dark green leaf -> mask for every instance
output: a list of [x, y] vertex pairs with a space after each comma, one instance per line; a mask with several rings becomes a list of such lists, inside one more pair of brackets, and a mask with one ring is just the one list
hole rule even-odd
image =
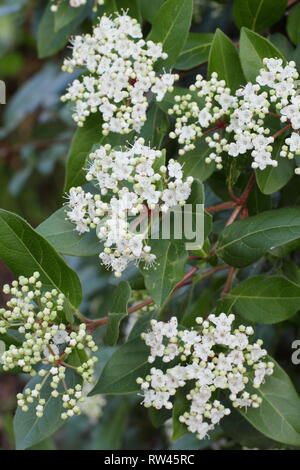
[[258, 34], [243, 27], [241, 31], [240, 48], [240, 54], [242, 69], [247, 80], [254, 82], [261, 69], [263, 68], [263, 58], [282, 58], [285, 62], [285, 59], [281, 52], [270, 42], [266, 39]]
[[287, 208], [267, 211], [246, 219], [237, 221], [225, 228], [220, 237], [220, 243], [218, 251], [223, 260], [232, 266], [241, 267], [246, 266], [257, 260], [270, 249], [281, 246], [289, 242], [300, 239], [300, 207], [295, 208]]
[[274, 0], [234, 0], [233, 13], [235, 23], [240, 28], [244, 26], [257, 32], [261, 32], [276, 23], [283, 15], [287, 6], [287, 0], [276, 0], [276, 4], [274, 4]]
[[[85, 5], [75, 8], [70, 8], [69, 0], [64, 0], [58, 4], [58, 9], [54, 14], [52, 11], [52, 15], [54, 15], [54, 24], [55, 32], [57, 32], [71, 23], [75, 22], [79, 24], [86, 17], [88, 13], [87, 9]], [[92, 6], [91, 0], [89, 0], [88, 2], [90, 10]]]
[[233, 91], [242, 86], [245, 81], [240, 61], [239, 55], [236, 48], [230, 39], [219, 29], [217, 29], [210, 50], [208, 64], [208, 74], [210, 75], [214, 72], [218, 72], [218, 79], [226, 81], [226, 85]]
[[[55, 31], [55, 16], [51, 9], [51, 2], [49, 2], [46, 8], [41, 21], [39, 25], [37, 37], [38, 51], [39, 58], [44, 58], [54, 54], [65, 46], [71, 35], [82, 21], [84, 17], [88, 14], [90, 8], [89, 4], [86, 4], [82, 13], [76, 16], [73, 20], [57, 31]], [[69, 8], [70, 10], [74, 8]]]
[[69, 191], [70, 187], [81, 185], [85, 182], [85, 177], [83, 169], [87, 158], [94, 145], [102, 143], [103, 138], [101, 129], [101, 119], [99, 114], [93, 114], [87, 118], [83, 127], [79, 127], [76, 131], [73, 138], [67, 160], [65, 184], [64, 191]]
[[139, 0], [142, 16], [143, 18], [151, 23], [152, 23], [155, 18], [157, 14], [157, 12], [164, 2], [164, 0], [151, 0], [153, 1], [145, 0]]
[[269, 438], [281, 443], [294, 446], [300, 446], [300, 424], [299, 420], [300, 406], [300, 399], [289, 377], [279, 365], [275, 362], [274, 374], [266, 378], [266, 383], [262, 385], [259, 389], [253, 388], [252, 391], [249, 383], [248, 387], [250, 393], [254, 393], [261, 397], [263, 401], [258, 409], [246, 409], [248, 411], [238, 410], [256, 429]]
[[295, 5], [297, 6], [294, 6], [290, 13], [288, 17], [287, 26], [287, 30], [289, 37], [293, 43], [297, 45], [298, 44], [300, 43], [300, 5]]
[[140, 376], [145, 377], [152, 366], [148, 362], [148, 358], [150, 351], [143, 341], [140, 337], [137, 337], [132, 340], [119, 347], [106, 364], [98, 382], [90, 394], [91, 396], [99, 393], [115, 395], [137, 393], [140, 389], [139, 385], [136, 383], [136, 379]]
[[157, 67], [158, 69], [171, 67], [175, 64], [176, 60], [184, 46], [189, 30], [191, 24], [193, 5], [193, 0], [166, 0], [157, 12], [152, 24], [152, 29], [149, 35], [148, 40], [162, 43], [163, 49], [168, 55], [167, 60], [159, 60]]
[[187, 257], [187, 253], [184, 245], [185, 244], [179, 241], [165, 240], [150, 240], [149, 244], [152, 248], [152, 252], [157, 256], [156, 260], [157, 264], [153, 268], [149, 269], [144, 266], [140, 266], [145, 279], [145, 284], [148, 292], [158, 306], [161, 306], [170, 294], [175, 286], [182, 278], [184, 274], [184, 269]]
[[[45, 398], [46, 402], [44, 409], [44, 415], [41, 419], [36, 416], [35, 406], [38, 405], [36, 401], [29, 405], [29, 410], [25, 413], [18, 407], [14, 420], [14, 428], [16, 443], [16, 450], [22, 450], [31, 447], [51, 435], [61, 427], [64, 422], [61, 418], [61, 413], [65, 410], [62, 406], [62, 400], [51, 396], [52, 389], [50, 386], [50, 380], [48, 379], [42, 388], [41, 393], [41, 398]], [[75, 383], [79, 383], [79, 377], [72, 371], [68, 368], [66, 380], [68, 387], [74, 387]], [[33, 389], [37, 383], [39, 383], [44, 379], [39, 376], [36, 376], [30, 380], [30, 382], [24, 387]], [[63, 393], [63, 387], [61, 383], [57, 390]]]
[[256, 180], [259, 187], [261, 191], [265, 194], [271, 194], [281, 189], [292, 177], [294, 173], [294, 163], [287, 158], [280, 157], [280, 152], [284, 141], [280, 140], [275, 142], [272, 158], [278, 162], [278, 167], [273, 167], [269, 165], [265, 170], [256, 169]]
[[81, 235], [75, 230], [75, 226], [70, 221], [66, 220], [66, 208], [64, 207], [54, 213], [35, 229], [61, 254], [72, 256], [92, 256], [99, 253], [101, 245], [99, 240], [93, 231]]
[[178, 439], [188, 432], [187, 426], [179, 421], [179, 417], [185, 413], [190, 407], [190, 403], [187, 399], [186, 396], [188, 392], [188, 387], [185, 387], [178, 390], [176, 394], [172, 412], [173, 432], [172, 438], [174, 440]]
[[156, 102], [152, 102], [149, 109], [147, 113], [147, 120], [141, 130], [140, 134], [145, 140], [145, 144], [156, 148], [160, 148], [164, 137], [167, 133], [169, 128], [169, 121], [167, 115], [158, 106]]
[[200, 65], [205, 62], [208, 61], [209, 53], [214, 35], [211, 33], [189, 33], [187, 40], [183, 49], [180, 54], [174, 67], [180, 70], [187, 70]]
[[294, 315], [300, 308], [300, 286], [283, 277], [277, 276], [268, 277], [261, 275], [253, 277], [242, 282], [229, 292], [227, 297], [231, 302], [231, 308], [244, 318], [252, 322], [266, 324], [277, 323], [285, 320]]
[[123, 280], [119, 285], [116, 290], [113, 294], [113, 301], [111, 310], [108, 316], [109, 320], [108, 322], [105, 340], [106, 340], [106, 343], [112, 346], [116, 344], [119, 336], [120, 323], [128, 314], [127, 306], [131, 295], [131, 289], [129, 283]]
[[63, 293], [74, 307], [78, 307], [81, 301], [82, 295], [80, 282], [75, 272], [69, 268], [65, 262], [48, 242], [30, 226], [27, 222], [17, 215], [4, 210], [0, 208], [0, 230], [1, 234], [0, 243], [0, 256], [4, 262], [17, 276], [21, 275], [30, 276], [33, 272], [37, 271], [41, 274], [41, 279], [44, 288], [55, 288]]
[[196, 147], [194, 150], [187, 152], [183, 155], [179, 157], [179, 161], [183, 166], [183, 172], [186, 177], [191, 175], [195, 178], [201, 181], [205, 181], [208, 177], [209, 178], [215, 169], [215, 163], [207, 164], [204, 159], [212, 152], [208, 145], [203, 138], [197, 140]]

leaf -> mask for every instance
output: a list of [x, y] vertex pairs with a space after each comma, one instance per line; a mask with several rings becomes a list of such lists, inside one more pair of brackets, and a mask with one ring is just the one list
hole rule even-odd
[[188, 431], [186, 424], [179, 421], [179, 417], [185, 413], [190, 407], [190, 403], [186, 397], [189, 391], [189, 386], [182, 388], [177, 390], [173, 407], [172, 414], [173, 431], [172, 438], [174, 440], [178, 439], [187, 433]]
[[248, 383], [247, 388], [250, 394], [254, 393], [261, 397], [263, 401], [258, 409], [251, 408], [246, 411], [238, 410], [256, 429], [269, 438], [281, 443], [294, 446], [300, 446], [300, 424], [299, 420], [300, 406], [300, 399], [289, 377], [281, 367], [271, 358], [270, 358], [275, 364], [274, 373], [266, 378], [266, 382], [259, 389], [253, 388]]
[[163, 140], [168, 131], [169, 127], [169, 121], [167, 116], [158, 106], [156, 102], [152, 102], [147, 113], [147, 119], [145, 123], [140, 132], [140, 136], [145, 139], [145, 144], [151, 147], [160, 148]]
[[0, 209], [0, 230], [1, 234], [0, 243], [0, 256], [6, 265], [18, 276], [20, 275], [31, 276], [33, 272], [38, 271], [41, 275], [40, 279], [44, 288], [52, 289], [55, 288], [63, 293], [74, 307], [78, 307], [82, 298], [81, 285], [76, 273], [71, 269], [48, 242], [39, 234], [23, 219], [17, 215], [7, 211]]
[[259, 32], [266, 30], [269, 27], [278, 22], [283, 15], [287, 6], [287, 0], [276, 0], [276, 5], [274, 5], [274, 0], [234, 0], [233, 13], [234, 21], [238, 28], [245, 26], [252, 30]]
[[38, 55], [40, 59], [53, 55], [65, 46], [71, 35], [79, 25], [88, 13], [90, 8], [89, 2], [85, 5], [81, 15], [77, 15], [73, 20], [57, 31], [55, 29], [55, 16], [51, 9], [51, 2], [49, 1], [42, 18], [39, 24], [37, 36]]
[[184, 245], [181, 241], [163, 240], [150, 240], [149, 244], [153, 250], [151, 250], [156, 256], [156, 260], [157, 264], [153, 268], [149, 269], [144, 265], [141, 265], [141, 271], [144, 276], [146, 288], [149, 294], [154, 300], [157, 305], [161, 306], [170, 294], [177, 283], [181, 280], [184, 275], [184, 269], [187, 258], [187, 253]]
[[120, 322], [128, 315], [127, 305], [131, 295], [131, 289], [129, 283], [123, 280], [119, 285], [116, 290], [113, 294], [113, 301], [110, 313], [108, 315], [109, 320], [108, 322], [105, 340], [107, 344], [111, 346], [115, 345], [119, 337]]
[[179, 55], [176, 63], [174, 67], [179, 70], [187, 70], [195, 67], [202, 64], [207, 61], [208, 61], [209, 53], [214, 35], [211, 33], [189, 33], [188, 37], [183, 49]]
[[239, 267], [247, 266], [257, 260], [272, 248], [279, 247], [289, 242], [300, 239], [300, 207], [290, 208], [279, 209], [263, 212], [247, 219], [237, 221], [224, 229], [220, 237], [220, 244], [218, 249], [218, 253], [224, 261], [232, 266]]
[[236, 409], [231, 409], [231, 413], [223, 418], [221, 422], [222, 429], [224, 430], [226, 436], [231, 438], [236, 442], [249, 449], [257, 448], [264, 450], [268, 449], [269, 450], [273, 448], [278, 449], [279, 444], [274, 441], [269, 439], [252, 426]]
[[59, 253], [71, 256], [79, 256], [83, 257], [88, 256], [98, 255], [101, 249], [101, 244], [94, 231], [80, 235], [75, 229], [75, 226], [70, 221], [66, 220], [66, 208], [62, 207], [54, 213], [37, 227], [36, 231], [42, 235]]
[[278, 323], [287, 319], [294, 315], [300, 308], [300, 286], [283, 277], [277, 276], [268, 277], [260, 275], [248, 279], [242, 282], [229, 292], [226, 297], [231, 303], [230, 307], [244, 318], [252, 322], [266, 324]]
[[210, 77], [213, 72], [218, 72], [218, 79], [222, 79], [226, 81], [226, 85], [233, 91], [243, 85], [245, 81], [240, 61], [239, 55], [236, 48], [228, 37], [219, 29], [217, 29], [213, 39], [209, 55], [208, 66], [208, 74]]
[[205, 159], [211, 152], [211, 150], [208, 145], [203, 138], [197, 140], [195, 149], [191, 151], [187, 152], [183, 155], [179, 157], [179, 161], [183, 166], [183, 172], [185, 177], [192, 176], [200, 181], [204, 181], [211, 176], [215, 169], [215, 163], [206, 164]]
[[140, 337], [137, 337], [132, 340], [119, 347], [106, 364], [98, 382], [90, 394], [90, 395], [101, 394], [119, 395], [124, 394], [137, 393], [140, 389], [139, 385], [136, 383], [136, 379], [140, 376], [145, 377], [151, 368], [151, 364], [148, 363], [149, 349]]
[[66, 174], [64, 191], [68, 192], [71, 187], [82, 185], [85, 181], [85, 175], [83, 169], [86, 160], [94, 145], [101, 143], [103, 139], [101, 125], [101, 119], [99, 114], [92, 114], [86, 119], [84, 126], [77, 129], [73, 137], [69, 153], [67, 159]]
[[287, 24], [287, 29], [288, 35], [292, 42], [296, 45], [300, 43], [300, 6], [299, 4], [295, 6], [294, 6], [291, 11], [288, 17]]
[[280, 33], [275, 33], [270, 36], [269, 40], [278, 48], [287, 59], [291, 60], [293, 59], [294, 51], [295, 51], [294, 47], [291, 43], [287, 37]]
[[87, 450], [120, 450], [125, 431], [128, 423], [130, 409], [130, 405], [127, 400], [120, 397], [115, 397], [106, 407], [104, 415], [94, 430], [90, 439], [89, 440]]
[[[69, 1], [65, 0], [58, 4], [58, 8], [55, 13], [51, 12], [54, 17], [54, 26], [55, 32], [57, 32], [71, 23], [75, 22], [79, 24], [84, 20], [88, 13], [87, 9], [85, 4], [76, 8], [70, 8]], [[88, 0], [89, 7], [91, 11], [92, 4], [90, 0]]]
[[118, 12], [122, 13], [123, 11], [127, 12], [127, 14], [133, 18], [135, 18], [141, 23], [141, 19], [140, 4], [139, 6], [140, 1], [138, 0], [109, 0], [105, 6], [105, 10], [107, 14], [116, 14], [116, 12]]
[[280, 152], [282, 147], [283, 141], [282, 139], [275, 143], [272, 155], [272, 159], [279, 161], [277, 167], [273, 167], [269, 165], [265, 170], [261, 170], [257, 169], [255, 172], [256, 174], [256, 180], [259, 187], [261, 191], [265, 194], [271, 194], [281, 189], [291, 179], [294, 174], [294, 163], [287, 158], [281, 157]]
[[189, 30], [191, 23], [193, 7], [193, 0], [167, 0], [162, 5], [158, 11], [153, 21], [151, 31], [147, 39], [152, 41], [162, 43], [163, 51], [168, 54], [168, 58], [165, 61], [160, 59], [157, 63], [157, 69], [168, 68], [172, 67], [184, 46]]
[[281, 58], [285, 63], [285, 59], [281, 52], [270, 42], [266, 39], [258, 34], [244, 27], [241, 29], [240, 48], [240, 54], [242, 69], [247, 80], [254, 82], [261, 69], [263, 68], [263, 58]]
[[[46, 402], [44, 409], [44, 415], [41, 419], [36, 416], [35, 406], [37, 405], [37, 401], [35, 401], [31, 404], [29, 404], [29, 411], [23, 412], [18, 406], [14, 419], [14, 430], [16, 442], [16, 450], [23, 450], [33, 446], [51, 435], [59, 429], [65, 423], [61, 418], [61, 414], [64, 410], [61, 399], [58, 399], [51, 396], [52, 389], [50, 385], [50, 379], [48, 379], [42, 388], [41, 393], [41, 398], [45, 398]], [[79, 377], [72, 371], [68, 368], [66, 376], [67, 386], [73, 388], [79, 381]], [[33, 389], [37, 383], [39, 383], [44, 379], [37, 375], [26, 384], [25, 388]], [[59, 393], [63, 393], [63, 387], [61, 383], [58, 388]]]
[[3, 340], [2, 342], [0, 339], [0, 362], [1, 364], [1, 359], [3, 355], [6, 350], [6, 346]]
[[152, 0], [151, 2], [148, 0], [139, 0], [142, 16], [143, 18], [151, 23], [152, 23], [155, 18], [157, 14], [157, 12], [164, 2], [164, 0]]

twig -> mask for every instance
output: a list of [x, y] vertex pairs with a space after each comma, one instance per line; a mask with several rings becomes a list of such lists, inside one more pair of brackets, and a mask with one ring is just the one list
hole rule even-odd
[[231, 267], [230, 268], [227, 277], [225, 285], [223, 290], [221, 294], [221, 298], [223, 298], [226, 294], [229, 290], [230, 291], [233, 278], [237, 271], [237, 268]]

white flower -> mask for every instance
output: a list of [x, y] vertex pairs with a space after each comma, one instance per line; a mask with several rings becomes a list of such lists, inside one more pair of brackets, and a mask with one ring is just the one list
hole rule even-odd
[[199, 330], [189, 329], [179, 330], [177, 320], [174, 316], [167, 322], [152, 320], [150, 331], [141, 335], [146, 344], [150, 346], [151, 354], [148, 359], [149, 364], [155, 362], [156, 357], [161, 357], [163, 362], [175, 361], [174, 365], [166, 370], [153, 366], [145, 379], [138, 377], [137, 382], [141, 387], [144, 397], [143, 404], [147, 407], [153, 406], [157, 409], [164, 407], [168, 409], [172, 407], [172, 398], [179, 388], [186, 387], [186, 398], [190, 403], [180, 417], [179, 421], [186, 424], [188, 430], [195, 433], [200, 440], [231, 411], [215, 398], [219, 390], [228, 392], [229, 398], [235, 407], [251, 407], [256, 408], [260, 406], [261, 400], [257, 394], [250, 395], [246, 388], [250, 377], [254, 387], [259, 388], [267, 376], [273, 374], [273, 363], [260, 361], [262, 357], [266, 355], [266, 351], [261, 348], [262, 340], [250, 345], [248, 337], [253, 334], [253, 328], [240, 325], [238, 329], [232, 330], [234, 315], [222, 313], [218, 315], [210, 314], [204, 322], [202, 318], [196, 318], [196, 323], [200, 325]]
[[[205, 139], [211, 151], [205, 159], [206, 163], [215, 162], [217, 169], [221, 169], [223, 157], [227, 155], [234, 158], [245, 156], [248, 152], [253, 159], [251, 166], [255, 169], [265, 170], [268, 166], [277, 167], [278, 161], [273, 157], [274, 138], [270, 136], [269, 114], [277, 119], [278, 131], [274, 133], [275, 139], [283, 132], [288, 133], [284, 147], [279, 154], [283, 157], [293, 158], [295, 154], [300, 153], [300, 139], [297, 131], [300, 129], [300, 103], [298, 79], [298, 74], [295, 62], [291, 61], [284, 65], [282, 59], [272, 58], [265, 58], [263, 67], [257, 77], [255, 83], [248, 83], [233, 94], [227, 86], [224, 80], [219, 80], [217, 73], [212, 73], [209, 80], [204, 80], [201, 75], [197, 75], [195, 83], [189, 87], [193, 93], [175, 97], [175, 105], [168, 110], [169, 114], [175, 116], [175, 129], [170, 134], [170, 138], [178, 138], [179, 143], [183, 147], [179, 150], [180, 155], [195, 149], [195, 141], [205, 135]], [[201, 105], [194, 98], [196, 93], [201, 99]], [[288, 123], [285, 127], [281, 127], [281, 122]], [[299, 174], [299, 168], [294, 173]]]
[[171, 159], [165, 172], [166, 180], [162, 181], [162, 177], [156, 170], [156, 166], [163, 153], [144, 145], [144, 140], [140, 138], [136, 140], [132, 146], [124, 149], [113, 150], [110, 145], [101, 146], [90, 154], [86, 180], [94, 184], [98, 190], [98, 195], [83, 191], [83, 187], [71, 188], [68, 198], [67, 218], [74, 224], [77, 231], [81, 234], [95, 229], [99, 239], [104, 241], [104, 248], [99, 256], [103, 264], [114, 271], [119, 278], [131, 262], [138, 263], [143, 261], [147, 267], [155, 262], [155, 254], [151, 252], [151, 247], [146, 245], [149, 230], [148, 223], [148, 217], [150, 213], [161, 210], [166, 211], [178, 204], [183, 205], [190, 195], [193, 178], [189, 177], [184, 182], [181, 164]]
[[[167, 54], [163, 52], [161, 44], [143, 40], [141, 27], [136, 20], [124, 12], [111, 18], [104, 14], [93, 28], [93, 33], [74, 37], [72, 56], [64, 61], [63, 70], [71, 73], [76, 69], [84, 69], [90, 74], [80, 79], [75, 79], [62, 98], [63, 101], [71, 101], [75, 103], [73, 118], [81, 126], [90, 114], [99, 111], [103, 114], [102, 134], [106, 135], [111, 132], [126, 134], [133, 130], [139, 132], [144, 124], [148, 107], [148, 96], [150, 89], [157, 101], [161, 101], [167, 91], [172, 91], [174, 82], [178, 78], [176, 74], [164, 73], [156, 75], [154, 68], [156, 61], [167, 59]], [[87, 0], [71, 0], [77, 3]]]

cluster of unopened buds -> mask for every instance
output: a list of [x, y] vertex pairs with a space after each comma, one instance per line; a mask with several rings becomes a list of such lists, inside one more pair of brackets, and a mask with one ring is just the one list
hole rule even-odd
[[143, 37], [141, 27], [135, 19], [124, 13], [113, 18], [103, 15], [98, 24], [94, 27], [92, 36], [89, 34], [73, 37], [73, 51], [72, 56], [64, 61], [63, 70], [72, 73], [76, 69], [83, 69], [89, 72], [80, 79], [75, 79], [61, 100], [75, 102], [75, 107], [73, 117], [79, 126], [83, 125], [87, 117], [92, 113], [100, 112], [103, 118], [102, 131], [105, 136], [111, 132], [126, 134], [134, 130], [139, 132], [146, 120], [146, 112], [148, 108], [148, 95], [152, 93], [157, 101], [161, 101], [167, 91], [172, 91], [174, 81], [178, 78], [176, 74], [166, 73], [155, 74], [154, 66], [158, 60], [163, 60], [167, 58], [167, 54], [163, 52], [162, 45], [149, 40], [145, 41]]
[[[163, 160], [163, 152], [144, 145], [144, 140], [140, 138], [135, 141], [132, 147], [118, 150], [112, 149], [110, 145], [102, 146], [91, 154], [89, 158], [90, 164], [86, 177], [87, 181], [92, 182], [99, 190], [99, 194], [86, 193], [82, 187], [70, 188], [67, 216], [70, 221], [76, 225], [76, 229], [80, 234], [95, 229], [99, 239], [104, 241], [104, 249], [100, 254], [100, 258], [103, 264], [114, 271], [116, 276], [120, 276], [130, 262], [138, 263], [142, 261], [150, 266], [155, 260], [155, 254], [151, 254], [151, 248], [147, 243], [148, 235], [148, 216], [151, 211], [161, 211], [165, 214], [171, 208], [184, 205], [190, 194], [193, 178], [189, 177], [184, 181], [181, 164], [171, 159], [165, 167]], [[143, 222], [146, 222], [146, 230], [137, 232], [137, 228], [143, 227]]]
[[[25, 413], [33, 402], [37, 402], [35, 409], [37, 417], [42, 417], [46, 401], [43, 395], [44, 386], [51, 386], [51, 397], [61, 399], [64, 410], [61, 415], [63, 420], [81, 412], [78, 404], [82, 399], [82, 382], [92, 382], [94, 373], [94, 365], [98, 358], [90, 354], [98, 349], [92, 337], [87, 333], [85, 323], [70, 328], [62, 322], [65, 299], [64, 295], [56, 290], [45, 291], [39, 278], [40, 274], [36, 272], [29, 278], [21, 276], [10, 285], [3, 286], [3, 293], [12, 297], [7, 301], [6, 308], [0, 308], [0, 333], [3, 334], [12, 329], [17, 330], [23, 337], [23, 342], [19, 345], [11, 344], [1, 357], [4, 372], [18, 368], [34, 377], [40, 377], [40, 381], [37, 380], [33, 388], [27, 387], [24, 392], [17, 395], [18, 404]], [[67, 386], [69, 373], [75, 375], [75, 381], [80, 382], [72, 387]], [[80, 365], [73, 365], [72, 357], [78, 354], [82, 359]]]
[[[74, 8], [78, 8], [84, 5], [86, 5], [88, 0], [64, 0], [69, 2], [69, 6]], [[59, 7], [63, 0], [52, 0], [51, 9], [52, 12], [57, 12], [59, 8]], [[96, 11], [98, 4], [99, 6], [104, 4], [104, 0], [94, 0], [94, 10]]]
[[200, 317], [196, 318], [197, 328], [188, 330], [179, 330], [176, 317], [172, 317], [170, 321], [165, 323], [152, 319], [150, 331], [141, 335], [151, 352], [147, 362], [152, 363], [158, 358], [165, 364], [172, 362], [172, 367], [152, 367], [149, 375], [144, 378], [138, 378], [137, 383], [141, 385], [144, 397], [143, 403], [145, 407], [164, 408], [169, 409], [173, 407], [172, 399], [176, 394], [177, 390], [190, 384], [190, 390], [185, 395], [191, 406], [179, 417], [179, 421], [186, 424], [188, 430], [196, 434], [199, 439], [203, 439], [223, 417], [230, 413], [230, 409], [225, 407], [219, 400], [218, 391], [228, 391], [229, 399], [234, 407], [248, 407], [259, 408], [262, 399], [256, 394], [247, 391], [247, 383], [258, 389], [265, 382], [265, 377], [273, 373], [274, 364], [266, 359], [267, 351], [262, 348], [262, 340], [258, 340], [251, 345], [249, 338], [254, 332], [252, 327], [241, 325], [237, 328], [233, 328], [234, 315], [222, 313], [217, 316], [211, 313], [205, 321]]
[[[224, 156], [236, 157], [245, 156], [250, 153], [253, 159], [252, 168], [263, 170], [269, 166], [275, 167], [279, 164], [274, 153], [274, 141], [280, 135], [285, 133], [285, 140], [279, 153], [280, 157], [292, 159], [295, 155], [300, 154], [300, 101], [298, 80], [298, 74], [295, 62], [291, 61], [284, 65], [282, 59], [266, 58], [264, 62], [264, 67], [256, 78], [255, 83], [248, 83], [243, 87], [232, 93], [224, 80], [218, 80], [218, 73], [212, 73], [209, 80], [205, 80], [201, 75], [197, 75], [195, 84], [190, 86], [190, 92], [182, 96], [175, 96], [176, 104], [167, 112], [176, 118], [174, 131], [170, 132], [170, 138], [176, 138], [182, 147], [179, 152], [181, 154], [194, 149], [197, 139], [204, 138], [212, 152], [206, 158], [206, 163], [216, 162], [216, 168], [221, 169]], [[279, 124], [283, 122], [285, 126], [272, 135], [270, 129], [270, 118], [276, 118]], [[300, 168], [296, 168], [295, 173], [300, 175]]]

